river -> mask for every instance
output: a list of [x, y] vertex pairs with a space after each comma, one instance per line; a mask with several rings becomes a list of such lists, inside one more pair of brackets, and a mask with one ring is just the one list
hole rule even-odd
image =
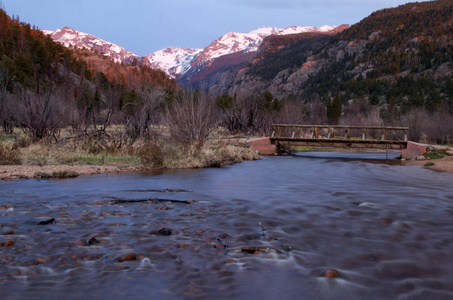
[[221, 168], [171, 171], [142, 174], [107, 174], [63, 180], [24, 180], [0, 182], [0, 299], [11, 299], [307, 299], [453, 299], [453, 174], [432, 172], [419, 166], [402, 166], [395, 159], [385, 164], [385, 154], [347, 153], [301, 153], [293, 156], [266, 157], [261, 161], [246, 162]]

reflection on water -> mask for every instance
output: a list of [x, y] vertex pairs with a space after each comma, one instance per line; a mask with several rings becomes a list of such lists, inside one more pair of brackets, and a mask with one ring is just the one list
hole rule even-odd
[[[296, 299], [453, 299], [453, 265], [450, 256], [453, 251], [453, 174], [435, 173], [417, 166], [409, 167], [385, 164], [385, 154], [343, 153], [301, 153], [295, 156], [268, 157], [262, 160], [216, 169], [188, 170], [149, 174], [89, 176], [68, 180], [28, 180], [0, 183], [0, 287], [3, 299], [32, 298], [81, 298], [108, 299], [121, 297], [178, 299], [183, 298]], [[44, 225], [37, 224], [52, 218], [57, 222]]]
[[336, 153], [328, 152], [307, 152], [292, 154], [293, 156], [298, 157], [318, 159], [325, 159], [347, 161], [361, 161], [365, 162], [378, 164], [401, 165], [401, 160], [397, 159], [401, 156], [401, 152], [392, 150], [387, 153], [383, 152], [368, 153], [358, 152], [340, 152]]

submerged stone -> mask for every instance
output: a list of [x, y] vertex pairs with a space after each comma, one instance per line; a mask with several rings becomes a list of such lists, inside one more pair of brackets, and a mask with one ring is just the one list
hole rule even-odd
[[172, 229], [168, 228], [161, 228], [163, 229], [159, 229], [157, 232], [158, 235], [167, 236], [171, 235], [172, 233]]
[[2, 246], [8, 246], [6, 247], [13, 246], [15, 245], [15, 242], [10, 240], [7, 241], [2, 243]]
[[95, 238], [93, 237], [87, 241], [87, 244], [90, 245], [95, 245], [101, 243]]
[[56, 223], [55, 218], [51, 218], [51, 219], [43, 221], [38, 222], [37, 226], [38, 225], [46, 225]]
[[334, 269], [330, 269], [330, 270], [325, 271], [323, 275], [326, 278], [330, 279], [334, 278], [338, 278], [339, 276], [338, 272], [335, 270]]
[[129, 253], [127, 254], [126, 254], [120, 257], [118, 260], [120, 262], [132, 261], [137, 260], [137, 255], [134, 253]]

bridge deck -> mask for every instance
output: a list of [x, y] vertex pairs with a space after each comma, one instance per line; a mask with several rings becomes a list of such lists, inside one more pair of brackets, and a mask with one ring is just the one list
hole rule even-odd
[[407, 142], [403, 141], [385, 140], [367, 140], [345, 139], [322, 139], [300, 138], [271, 138], [272, 144], [285, 144], [305, 146], [333, 147], [352, 148], [364, 148], [387, 149], [385, 148], [400, 150], [407, 148]]
[[[328, 147], [361, 148], [400, 149], [407, 149], [407, 133], [409, 128], [405, 127], [364, 126], [325, 125], [298, 125], [276, 124], [271, 126], [273, 127], [273, 132], [271, 138], [271, 142], [278, 146], [281, 144], [298, 145]], [[392, 132], [393, 139], [388, 138], [389, 132]], [[354, 132], [357, 136], [352, 136]], [[379, 135], [379, 139], [375, 138]]]

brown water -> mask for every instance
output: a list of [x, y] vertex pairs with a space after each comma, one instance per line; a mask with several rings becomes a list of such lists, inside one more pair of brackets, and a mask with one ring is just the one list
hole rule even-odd
[[[187, 299], [433, 299], [453, 299], [453, 175], [429, 171], [417, 166], [403, 167], [393, 160], [391, 165], [384, 164], [385, 154], [314, 153], [301, 156], [268, 157], [263, 160], [215, 169], [189, 170], [151, 174], [87, 176], [68, 180], [26, 180], [0, 183], [0, 244], [11, 240], [15, 245], [0, 247], [0, 299]], [[142, 200], [151, 198], [178, 200], [194, 200], [187, 203]], [[338, 278], [323, 277], [326, 270], [336, 270]], [[171, 229], [171, 235], [158, 235], [157, 231], [163, 228]], [[55, 223], [44, 225], [36, 224], [54, 217]], [[117, 199], [141, 201], [118, 204]], [[120, 261], [128, 253], [130, 261]], [[93, 237], [100, 243], [87, 243]], [[218, 237], [229, 249], [223, 249]]]

